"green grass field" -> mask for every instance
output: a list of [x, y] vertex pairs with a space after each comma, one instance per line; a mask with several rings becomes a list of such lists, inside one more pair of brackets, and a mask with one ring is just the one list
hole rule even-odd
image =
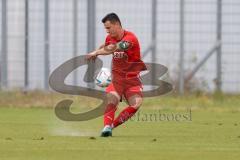
[[[218, 97], [202, 95], [198, 96], [186, 96], [182, 97], [172, 96], [168, 96], [146, 99], [140, 111], [139, 117], [136, 117], [113, 131], [113, 137], [107, 138], [98, 137], [102, 128], [102, 117], [86, 122], [65, 122], [56, 118], [54, 114], [53, 108], [47, 105], [53, 105], [61, 98], [57, 98], [53, 95], [49, 96], [52, 100], [44, 101], [47, 99], [38, 94], [22, 95], [20, 94], [11, 99], [11, 93], [1, 93], [0, 108], [0, 160], [52, 160], [81, 159], [88, 160], [92, 159], [131, 160], [135, 159], [140, 160], [171, 160], [175, 159], [182, 160], [191, 159], [198, 160], [235, 160], [240, 158], [240, 103], [239, 96], [228, 96]], [[84, 97], [80, 97], [74, 107], [79, 107], [79, 110], [86, 109], [98, 102], [88, 102]], [[156, 119], [150, 116], [160, 112], [163, 115], [171, 117], [178, 115], [182, 116], [177, 120], [171, 118], [167, 119], [163, 117]], [[18, 101], [25, 101], [19, 107], [17, 103], [11, 101], [15, 99]], [[26, 102], [22, 96], [32, 99]], [[188, 119], [183, 118], [183, 115], [189, 116]], [[36, 101], [40, 96], [41, 103]], [[42, 106], [45, 102], [48, 107]], [[191, 108], [191, 116], [189, 111]]]

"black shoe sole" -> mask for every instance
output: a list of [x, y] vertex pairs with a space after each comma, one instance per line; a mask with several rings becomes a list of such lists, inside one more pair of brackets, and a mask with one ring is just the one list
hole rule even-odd
[[112, 137], [112, 132], [102, 132], [101, 135], [101, 137]]

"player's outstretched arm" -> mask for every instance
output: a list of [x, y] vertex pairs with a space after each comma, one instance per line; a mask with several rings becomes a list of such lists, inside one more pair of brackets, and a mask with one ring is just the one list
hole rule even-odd
[[94, 59], [99, 55], [107, 55], [112, 54], [114, 51], [119, 50], [123, 50], [121, 51], [127, 50], [132, 47], [132, 44], [130, 42], [124, 41], [120, 41], [122, 42], [118, 42], [117, 44], [112, 44], [105, 46], [103, 46], [103, 45], [98, 48], [100, 49], [94, 50], [96, 51], [90, 52], [90, 53], [86, 55], [86, 59]]
[[99, 47], [100, 48], [96, 50], [87, 54], [86, 57], [86, 59], [91, 60], [89, 59], [94, 59], [99, 55], [108, 55], [113, 53], [116, 49], [117, 48], [116, 45], [112, 44], [111, 44], [107, 46], [102, 45]]

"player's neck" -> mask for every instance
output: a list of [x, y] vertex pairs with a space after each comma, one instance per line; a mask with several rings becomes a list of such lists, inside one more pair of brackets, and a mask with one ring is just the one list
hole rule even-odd
[[124, 34], [124, 29], [121, 29], [119, 32], [118, 36], [116, 38], [117, 40], [121, 40], [123, 38]]

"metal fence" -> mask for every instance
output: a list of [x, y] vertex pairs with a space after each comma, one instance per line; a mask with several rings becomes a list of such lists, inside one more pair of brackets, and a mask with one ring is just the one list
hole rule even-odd
[[[240, 93], [240, 70], [239, 66], [240, 62], [240, 2], [237, 0], [134, 0], [130, 1], [126, 0], [117, 1], [107, 0], [0, 0], [0, 28], [1, 32], [0, 39], [1, 56], [0, 79], [1, 89], [11, 89], [17, 87], [29, 89], [48, 89], [48, 78], [50, 73], [63, 62], [75, 56], [85, 54], [104, 42], [106, 34], [101, 23], [101, 18], [110, 12], [115, 12], [119, 15], [123, 25], [126, 29], [134, 32], [138, 37], [141, 45], [144, 61], [150, 62], [154, 62], [166, 65], [169, 69], [169, 74], [171, 78], [176, 84], [177, 89], [182, 93], [191, 83], [191, 88], [207, 90], [207, 91], [222, 90], [225, 92], [236, 93]], [[67, 78], [67, 83], [79, 84], [83, 83], [81, 74], [85, 72], [85, 68], [81, 67], [75, 71]], [[101, 57], [104, 62], [104, 66], [110, 67], [111, 57]]]

